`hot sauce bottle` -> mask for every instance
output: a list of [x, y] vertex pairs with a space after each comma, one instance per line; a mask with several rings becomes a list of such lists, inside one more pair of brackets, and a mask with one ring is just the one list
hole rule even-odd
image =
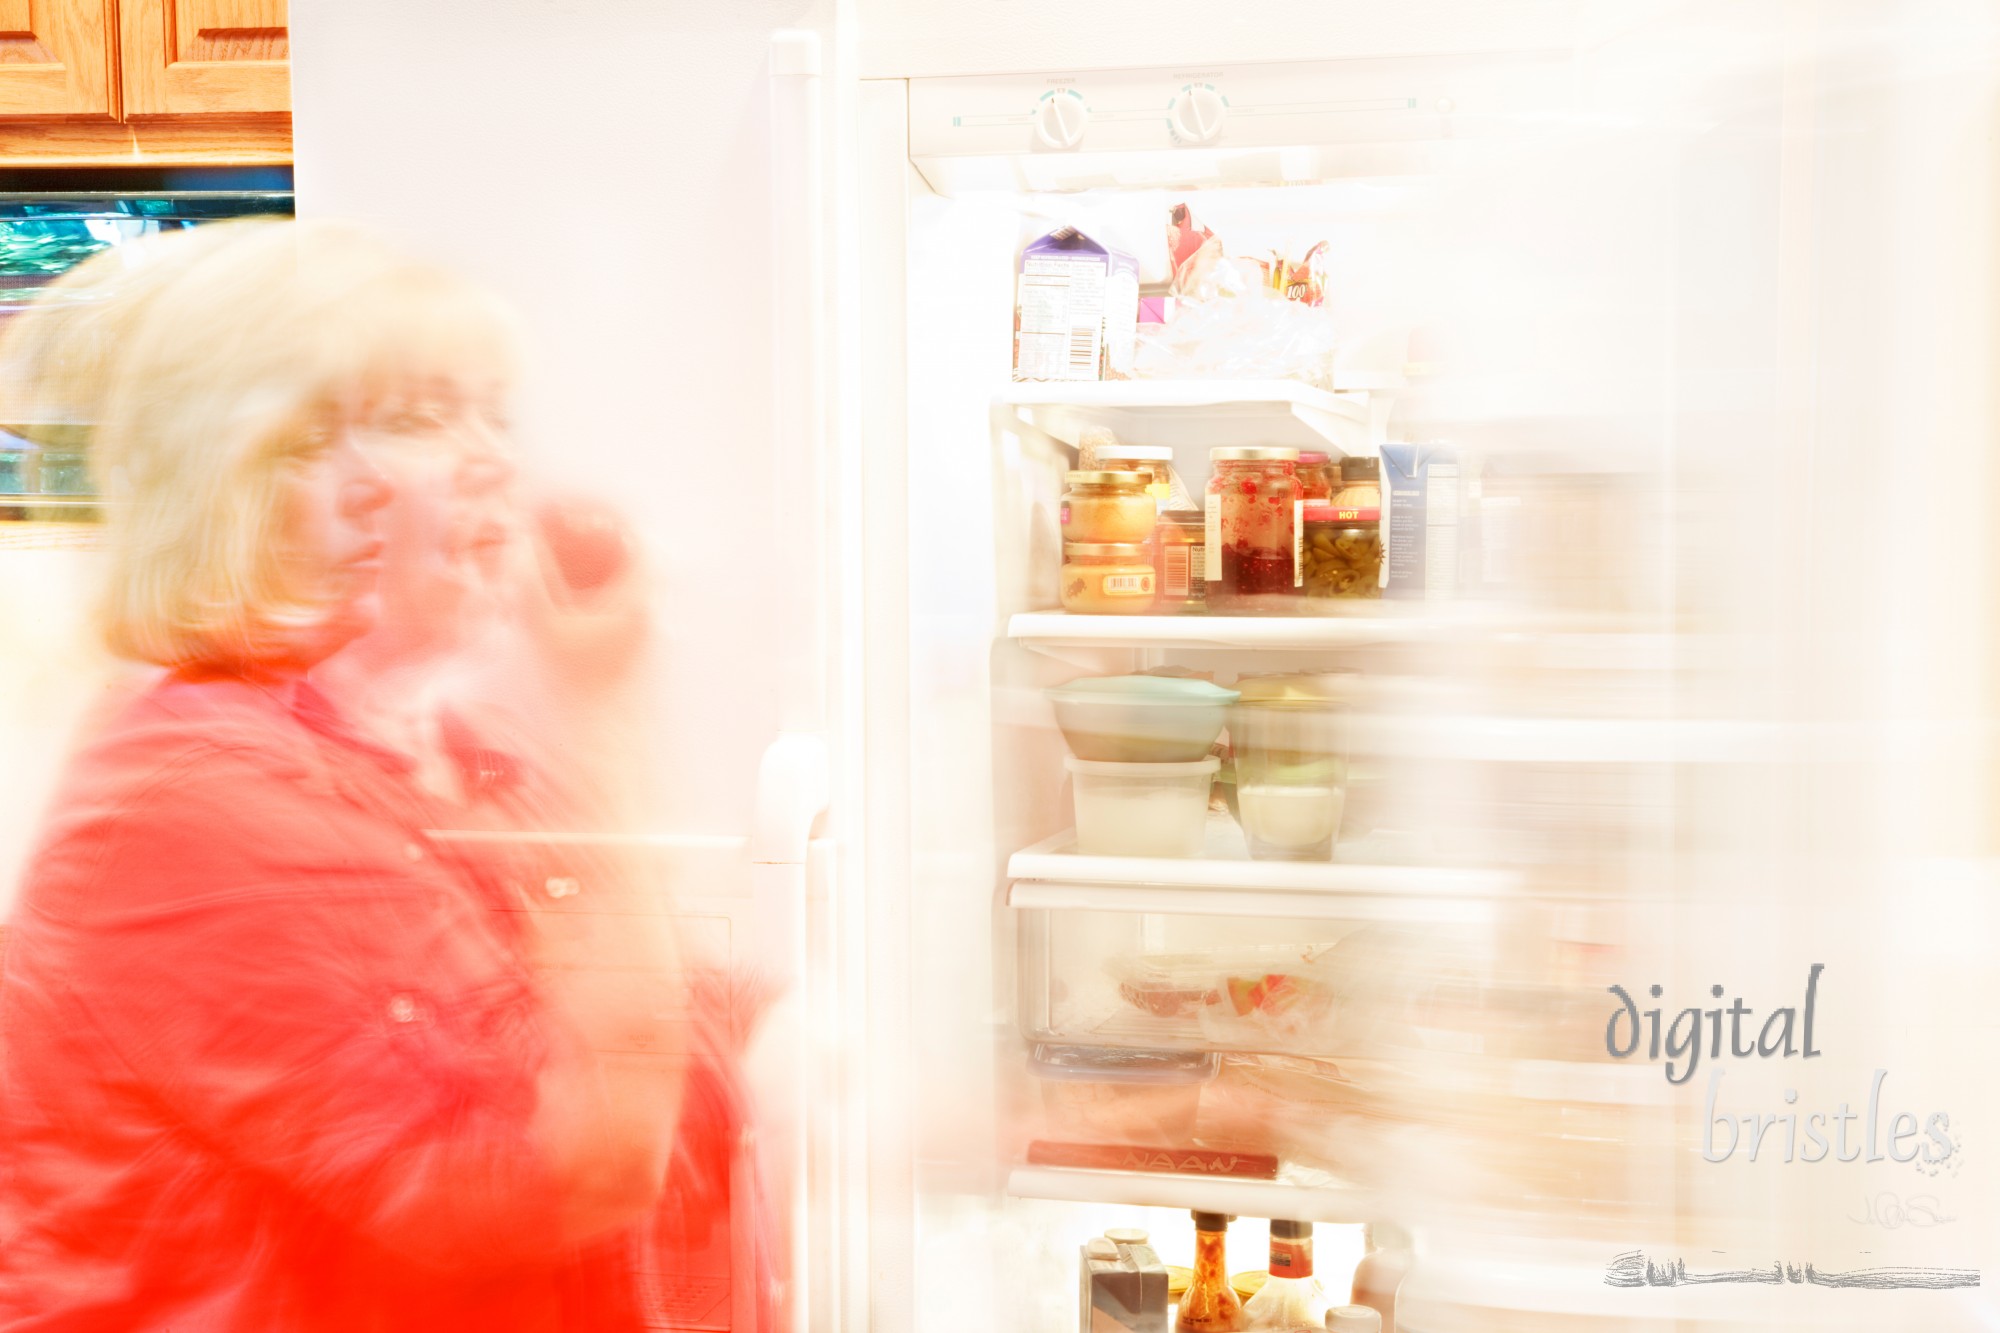
[[1179, 1304], [1175, 1326], [1179, 1333], [1237, 1333], [1247, 1327], [1242, 1304], [1229, 1283], [1226, 1259], [1226, 1228], [1231, 1219], [1223, 1214], [1195, 1211], [1193, 1215], [1196, 1231], [1196, 1249], [1193, 1277]]
[[1313, 1223], [1275, 1218], [1270, 1223], [1268, 1279], [1243, 1309], [1251, 1330], [1280, 1330], [1307, 1327], [1321, 1328], [1331, 1301], [1313, 1270]]

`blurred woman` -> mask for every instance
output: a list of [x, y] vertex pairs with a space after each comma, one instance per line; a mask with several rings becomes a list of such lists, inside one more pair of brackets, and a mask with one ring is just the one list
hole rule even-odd
[[555, 921], [565, 946], [548, 960], [572, 976], [587, 969], [602, 987], [619, 983], [690, 1013], [684, 1110], [660, 1208], [622, 1240], [649, 1307], [720, 1277], [715, 1254], [729, 1255], [755, 1324], [739, 1333], [777, 1326], [775, 1215], [764, 1205], [749, 1137], [755, 1126], [740, 1057], [770, 992], [749, 979], [694, 967], [683, 995], [679, 976], [658, 973], [667, 904], [664, 885], [620, 838], [645, 807], [643, 755], [629, 741], [645, 732], [636, 684], [643, 676], [647, 597], [633, 542], [612, 509], [577, 497], [523, 505], [509, 426], [513, 368], [488, 336], [460, 335], [421, 359], [420, 371], [379, 381], [358, 413], [362, 445], [391, 482], [393, 496], [384, 509], [380, 613], [373, 627], [315, 671], [315, 681], [371, 739], [404, 757], [445, 807], [459, 847], [524, 915]]
[[655, 1206], [672, 1148], [682, 1064], [655, 997], [576, 984], [548, 964], [561, 947], [482, 867], [425, 837], [452, 813], [402, 754], [365, 735], [308, 675], [379, 622], [389, 481], [371, 453], [385, 387], [415, 378], [489, 322], [476, 294], [356, 233], [324, 225], [219, 225], [85, 265], [8, 335], [96, 422], [92, 462], [112, 499], [104, 628], [112, 648], [161, 672], [104, 723], [72, 763], [14, 906], [0, 991], [0, 1329], [536, 1330], [638, 1328], [628, 1251], [614, 1239]]

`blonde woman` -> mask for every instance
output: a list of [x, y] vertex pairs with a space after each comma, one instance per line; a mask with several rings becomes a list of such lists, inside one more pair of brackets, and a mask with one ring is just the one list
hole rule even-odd
[[232, 223], [159, 243], [144, 257], [100, 256], [63, 286], [88, 301], [54, 304], [9, 331], [9, 346], [97, 423], [93, 462], [111, 495], [106, 641], [160, 674], [105, 722], [73, 761], [13, 910], [0, 993], [0, 1329], [465, 1330], [636, 1329], [640, 1324], [623, 1232], [655, 1205], [671, 1149], [681, 1075], [669, 1035], [632, 996], [570, 989], [544, 968], [552, 946], [481, 865], [442, 852], [423, 832], [451, 820], [403, 756], [364, 736], [308, 675], [379, 621], [388, 479], [372, 457], [382, 386], [433, 369], [448, 379], [479, 358], [491, 311], [450, 278], [337, 226]]

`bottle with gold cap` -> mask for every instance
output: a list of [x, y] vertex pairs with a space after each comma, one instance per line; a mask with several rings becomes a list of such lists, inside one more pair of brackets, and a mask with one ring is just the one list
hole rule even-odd
[[1247, 1328], [1242, 1304], [1229, 1283], [1226, 1258], [1226, 1231], [1230, 1218], [1224, 1214], [1195, 1211], [1196, 1245], [1194, 1273], [1189, 1286], [1179, 1303], [1175, 1327], [1178, 1333], [1236, 1333]]

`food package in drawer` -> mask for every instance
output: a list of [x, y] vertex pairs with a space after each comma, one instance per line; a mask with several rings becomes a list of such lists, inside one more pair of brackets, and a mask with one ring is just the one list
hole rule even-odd
[[1220, 1061], [1213, 1053], [1044, 1044], [1034, 1046], [1028, 1063], [1042, 1090], [1048, 1138], [1069, 1141], [1173, 1146], [1192, 1143], [1203, 1087], [1214, 1078]]
[[1215, 993], [1216, 969], [1214, 956], [1209, 954], [1125, 954], [1108, 960], [1105, 967], [1117, 985], [1119, 997], [1136, 1011], [1155, 1018], [1195, 1020]]
[[1198, 952], [1120, 955], [1107, 960], [1106, 968], [1117, 984], [1120, 997], [1134, 1012], [1162, 1020], [1196, 1020], [1204, 1040], [1218, 1045], [1264, 1049], [1294, 1049], [1304, 1041], [1322, 1047], [1337, 1011], [1335, 973], [1325, 964], [1334, 946], [1318, 942], [1306, 944], [1238, 946]]
[[1239, 947], [1216, 952], [1211, 987], [1198, 1017], [1205, 1037], [1216, 1044], [1269, 1050], [1324, 1049], [1332, 1036], [1339, 1009], [1338, 973], [1331, 965], [1333, 946], [1323, 943]]

